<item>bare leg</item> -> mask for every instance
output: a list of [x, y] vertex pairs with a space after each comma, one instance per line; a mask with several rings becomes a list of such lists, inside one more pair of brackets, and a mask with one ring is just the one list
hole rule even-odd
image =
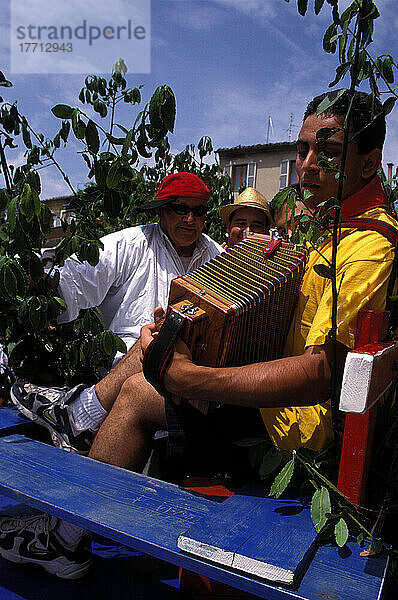
[[[106, 377], [96, 384], [95, 389], [96, 394], [104, 409], [109, 413], [120, 391], [123, 384], [128, 378], [134, 374], [142, 372], [142, 366], [140, 360], [141, 345], [139, 340], [138, 340]], [[159, 327], [164, 318], [164, 310], [160, 307], [156, 307], [154, 311], [154, 321]]]
[[141, 372], [142, 368], [140, 360], [140, 344], [138, 340], [115, 366], [102, 380], [95, 385], [95, 392], [104, 409], [109, 413], [125, 381], [134, 374]]
[[166, 422], [164, 404], [164, 400], [144, 378], [142, 373], [137, 373], [129, 378], [124, 382], [109, 414], [100, 428], [92, 445], [89, 455], [93, 459], [135, 471], [141, 472], [145, 465], [152, 449], [154, 435], [157, 430], [166, 428]]

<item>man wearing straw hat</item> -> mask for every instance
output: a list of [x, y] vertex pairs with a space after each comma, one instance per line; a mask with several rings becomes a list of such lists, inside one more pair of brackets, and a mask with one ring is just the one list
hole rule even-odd
[[230, 247], [241, 241], [244, 233], [250, 232], [263, 234], [268, 233], [269, 227], [273, 222], [266, 198], [262, 194], [252, 187], [248, 187], [236, 198], [232, 204], [221, 206], [219, 213], [220, 217], [225, 224], [228, 236], [228, 240], [225, 246]]

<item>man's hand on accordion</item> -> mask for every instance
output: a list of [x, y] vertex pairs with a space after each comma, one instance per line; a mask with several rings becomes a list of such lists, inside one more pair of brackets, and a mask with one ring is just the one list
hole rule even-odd
[[165, 312], [162, 307], [158, 306], [154, 311], [154, 322], [146, 325], [141, 328], [140, 345], [141, 349], [140, 356], [141, 363], [143, 362], [143, 358], [146, 351], [148, 347], [151, 342], [156, 336], [160, 329], [165, 317]]
[[[174, 345], [173, 353], [164, 377], [164, 384], [168, 391], [173, 396], [172, 398], [175, 403], [179, 403], [179, 394], [181, 387], [181, 376], [184, 380], [183, 371], [183, 367], [192, 365], [192, 355], [187, 345], [178, 336]], [[141, 362], [149, 345], [157, 335], [164, 321], [165, 316], [165, 312], [160, 306], [154, 310], [154, 323], [149, 324], [142, 327], [140, 340], [141, 348], [141, 352], [140, 356]]]

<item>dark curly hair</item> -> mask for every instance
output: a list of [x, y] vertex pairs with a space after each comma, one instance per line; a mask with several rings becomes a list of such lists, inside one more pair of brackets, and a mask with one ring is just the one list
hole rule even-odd
[[[375, 148], [382, 149], [384, 143], [386, 132], [386, 127], [385, 118], [381, 102], [375, 98], [373, 108], [369, 95], [363, 92], [355, 91], [353, 94], [353, 100], [351, 112], [351, 120], [352, 132], [357, 134], [355, 140], [357, 144], [359, 154], [366, 154]], [[348, 110], [350, 99], [350, 95], [345, 91], [332, 106], [321, 114], [328, 116], [345, 116]], [[318, 107], [327, 94], [327, 93], [317, 96], [309, 103], [304, 114], [303, 121], [311, 115], [316, 113]]]

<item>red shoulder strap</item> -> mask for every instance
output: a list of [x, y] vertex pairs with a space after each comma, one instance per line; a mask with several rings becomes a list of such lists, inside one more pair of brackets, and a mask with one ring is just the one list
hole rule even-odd
[[354, 228], [358, 230], [371, 230], [376, 231], [388, 239], [388, 240], [393, 246], [397, 245], [398, 236], [398, 232], [396, 228], [391, 225], [375, 219], [361, 218], [342, 218], [341, 221], [341, 227], [347, 227]]

